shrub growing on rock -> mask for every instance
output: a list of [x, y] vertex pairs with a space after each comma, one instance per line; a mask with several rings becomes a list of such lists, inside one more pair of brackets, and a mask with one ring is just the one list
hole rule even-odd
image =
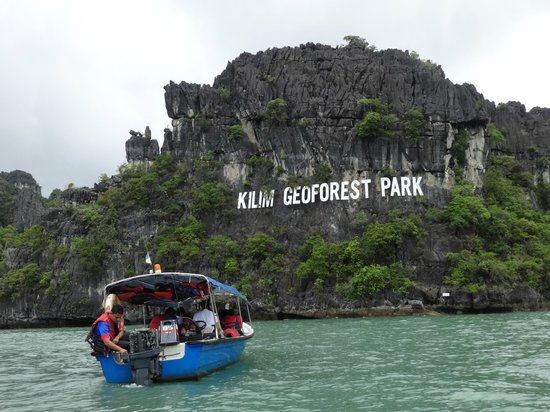
[[406, 113], [403, 127], [405, 135], [410, 137], [417, 138], [423, 135], [425, 131], [426, 127], [426, 122], [424, 118], [424, 115], [419, 108], [413, 108]]
[[287, 110], [288, 106], [286, 101], [281, 98], [276, 98], [276, 99], [269, 101], [266, 107], [262, 113], [262, 117], [266, 120], [271, 123], [285, 123], [288, 119], [288, 115]]

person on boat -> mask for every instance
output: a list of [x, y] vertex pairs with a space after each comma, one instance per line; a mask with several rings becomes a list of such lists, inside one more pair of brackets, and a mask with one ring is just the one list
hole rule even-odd
[[210, 302], [209, 298], [201, 303], [202, 309], [193, 315], [193, 321], [205, 322], [205, 326], [202, 331], [203, 334], [207, 334], [212, 333], [217, 329], [219, 336], [223, 336], [223, 331], [217, 316], [211, 309]]
[[176, 319], [176, 312], [174, 308], [170, 307], [169, 307], [165, 310], [164, 314], [155, 315], [152, 319], [149, 324], [149, 329], [157, 329], [160, 327], [161, 321], [165, 320], [169, 320]]
[[226, 303], [224, 310], [220, 314], [220, 320], [221, 326], [226, 336], [235, 337], [243, 335], [242, 326], [243, 322], [242, 317], [238, 314], [236, 314], [234, 309], [232, 309], [229, 303]]
[[89, 334], [86, 340], [93, 345], [94, 353], [108, 355], [110, 351], [119, 352], [123, 354], [127, 354], [129, 347], [128, 334], [123, 331], [119, 324], [123, 317], [124, 311], [123, 307], [119, 304], [114, 304], [109, 312], [105, 312], [94, 321]]

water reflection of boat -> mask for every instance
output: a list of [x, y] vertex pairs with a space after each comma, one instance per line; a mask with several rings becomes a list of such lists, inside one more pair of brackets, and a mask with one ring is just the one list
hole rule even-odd
[[[136, 383], [142, 385], [160, 381], [197, 378], [237, 361], [244, 349], [247, 341], [255, 334], [250, 322], [249, 304], [245, 296], [236, 289], [205, 275], [172, 272], [140, 275], [120, 280], [105, 286], [105, 297], [115, 295], [122, 303], [142, 307], [144, 325], [148, 312], [170, 308], [176, 309], [178, 313], [187, 315], [161, 321], [158, 329], [143, 328], [132, 330], [129, 335], [130, 347], [128, 354], [112, 353], [106, 355], [96, 355], [96, 359], [100, 362], [106, 381], [112, 383]], [[204, 322], [194, 321], [191, 316], [201, 304], [208, 303], [221, 322], [224, 332], [215, 328], [209, 332]], [[229, 314], [222, 312], [221, 307], [232, 310]], [[243, 308], [245, 317], [249, 322], [243, 322]]]

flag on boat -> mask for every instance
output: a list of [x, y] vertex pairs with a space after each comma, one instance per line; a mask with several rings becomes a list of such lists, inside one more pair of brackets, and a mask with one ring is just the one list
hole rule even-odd
[[145, 262], [148, 264], [152, 264], [151, 258], [149, 253], [148, 251], [145, 258]]

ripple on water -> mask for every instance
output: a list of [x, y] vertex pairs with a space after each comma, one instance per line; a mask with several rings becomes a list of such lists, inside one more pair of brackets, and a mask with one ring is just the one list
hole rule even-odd
[[412, 411], [471, 410], [500, 411], [545, 410], [550, 403], [550, 354], [547, 348], [550, 312], [466, 316], [371, 318], [310, 321], [256, 322], [256, 336], [250, 342], [240, 362], [197, 381], [167, 383], [150, 387], [105, 384], [99, 365], [89, 354], [89, 349], [82, 341], [88, 328], [9, 330], [0, 332], [0, 345], [3, 355], [0, 359], [0, 393], [2, 411], [133, 411], [196, 411], [205, 410], [228, 411], [318, 411], [349, 410], [387, 411], [402, 410]]

